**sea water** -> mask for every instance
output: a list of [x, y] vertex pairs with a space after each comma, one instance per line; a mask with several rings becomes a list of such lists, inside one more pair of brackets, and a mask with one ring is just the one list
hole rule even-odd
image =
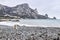
[[24, 20], [20, 20], [21, 25], [22, 24], [33, 25], [41, 26], [48, 27], [60, 27], [60, 19], [55, 19], [57, 20], [53, 19], [54, 20], [50, 19], [22, 19]]
[[38, 27], [36, 26], [43, 27], [60, 27], [60, 19], [53, 20], [51, 19], [18, 19], [21, 21], [17, 22], [9, 21], [4, 22], [0, 22], [0, 25], [6, 25], [11, 26], [15, 24], [23, 25], [28, 26], [26, 25], [30, 26], [34, 26]]

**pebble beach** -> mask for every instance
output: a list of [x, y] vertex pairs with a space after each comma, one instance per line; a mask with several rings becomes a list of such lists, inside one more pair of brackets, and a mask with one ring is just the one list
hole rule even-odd
[[[56, 40], [60, 37], [59, 33], [60, 35], [60, 28], [54, 27], [33, 27], [21, 26], [17, 25], [17, 29], [13, 28], [14, 27], [4, 25], [0, 25], [0, 40], [55, 40], [56, 38]], [[59, 38], [59, 40], [60, 40], [60, 39]]]

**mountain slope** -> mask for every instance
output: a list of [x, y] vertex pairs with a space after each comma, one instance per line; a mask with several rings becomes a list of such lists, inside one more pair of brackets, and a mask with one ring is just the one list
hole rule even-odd
[[18, 16], [18, 17], [26, 19], [26, 18], [31, 19], [45, 19], [49, 18], [42, 15], [39, 15], [37, 9], [34, 9], [30, 8], [28, 4], [27, 3], [23, 3], [25, 4], [18, 5], [14, 7], [10, 7], [6, 6], [0, 4], [0, 16], [3, 16], [9, 14], [7, 15], [14, 16]]

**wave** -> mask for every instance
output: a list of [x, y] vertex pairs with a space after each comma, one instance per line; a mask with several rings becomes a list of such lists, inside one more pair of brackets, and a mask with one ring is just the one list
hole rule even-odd
[[36, 25], [26, 24], [22, 24], [19, 22], [14, 22], [9, 21], [5, 22], [0, 22], [0, 25], [4, 25], [11, 26], [17, 25], [21, 26], [32, 27], [60, 27], [59, 25], [49, 25], [51, 26], [43, 25]]

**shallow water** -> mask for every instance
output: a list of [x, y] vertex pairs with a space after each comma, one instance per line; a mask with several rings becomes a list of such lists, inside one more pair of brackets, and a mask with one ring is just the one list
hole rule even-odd
[[47, 19], [20, 19], [20, 22], [14, 22], [10, 21], [4, 22], [0, 22], [0, 25], [7, 25], [11, 26], [15, 24], [23, 25], [27, 25], [32, 26], [32, 25], [35, 26], [48, 27], [60, 27], [60, 20], [59, 19], [57, 20], [53, 20], [49, 19], [51, 20]]
[[21, 22], [19, 23], [23, 24], [34, 25], [38, 25], [42, 26], [53, 27], [51, 26], [56, 27], [60, 27], [60, 20], [59, 19], [55, 20], [50, 20], [52, 19], [48, 20], [50, 19], [24, 19], [19, 21]]

